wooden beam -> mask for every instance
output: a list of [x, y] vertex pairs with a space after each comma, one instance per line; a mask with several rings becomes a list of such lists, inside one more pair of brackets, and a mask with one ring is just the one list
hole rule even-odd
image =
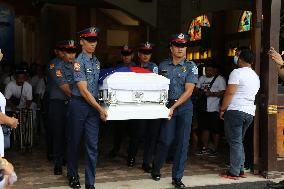
[[279, 44], [280, 18], [281, 0], [262, 0], [264, 21], [263, 24], [263, 37], [262, 44], [263, 50], [261, 62], [260, 66], [261, 78], [261, 99], [260, 103], [261, 115], [260, 125], [261, 129], [261, 143], [262, 169], [264, 174], [267, 178], [274, 177], [274, 173], [277, 169], [277, 149], [276, 142], [277, 118], [277, 114], [268, 114], [268, 105], [277, 105], [277, 92], [278, 75], [276, 66], [268, 56], [267, 52], [271, 46], [278, 50]]
[[[254, 68], [257, 74], [260, 75], [260, 69], [261, 49], [261, 36], [262, 16], [262, 1], [260, 0], [254, 0], [253, 3], [253, 29], [251, 33], [252, 45], [252, 49], [256, 56], [255, 60], [255, 64]], [[258, 175], [260, 168], [260, 158], [259, 160], [260, 154], [260, 149], [259, 151], [260, 145], [260, 137], [259, 120], [260, 116], [259, 107], [258, 103], [257, 103], [255, 119], [254, 120], [254, 125], [253, 148], [254, 156], [253, 154], [254, 160], [253, 158], [254, 168], [254, 173]]]

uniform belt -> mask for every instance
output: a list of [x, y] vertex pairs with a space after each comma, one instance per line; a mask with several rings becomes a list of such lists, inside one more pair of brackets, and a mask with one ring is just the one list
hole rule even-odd
[[[79, 100], [84, 100], [85, 102], [85, 99], [81, 96], [72, 95], [72, 97], [71, 98]], [[96, 96], [95, 98], [98, 103], [98, 98]]]
[[72, 98], [78, 100], [86, 100], [81, 96], [72, 95], [71, 99]]
[[58, 99], [49, 99], [52, 101], [59, 102], [67, 104], [69, 101], [68, 100]]

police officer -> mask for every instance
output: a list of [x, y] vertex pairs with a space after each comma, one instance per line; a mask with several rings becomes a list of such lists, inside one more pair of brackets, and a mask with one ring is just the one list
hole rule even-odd
[[157, 147], [157, 152], [153, 164], [153, 169], [151, 175], [153, 179], [157, 181], [161, 179], [160, 170], [164, 163], [167, 156], [168, 150], [173, 141], [176, 140], [177, 146], [175, 152], [172, 173], [172, 184], [177, 188], [185, 188], [185, 186], [182, 182], [182, 179], [186, 162], [191, 129], [192, 115], [193, 111], [192, 102], [190, 98], [198, 78], [198, 71], [196, 65], [192, 62], [185, 59], [186, 55], [186, 48], [188, 40], [188, 36], [181, 33], [180, 34], [174, 35], [170, 43], [170, 50], [172, 55], [172, 59], [161, 62], [159, 66], [160, 73], [164, 76], [170, 79], [169, 93], [168, 99], [169, 97], [168, 107], [170, 111], [169, 116], [169, 120], [164, 121], [161, 127], [160, 138]]
[[[113, 147], [109, 154], [109, 155], [111, 158], [115, 158], [117, 156], [120, 149], [123, 137], [126, 134], [128, 130], [127, 128], [131, 125], [131, 120], [117, 120], [115, 121], [111, 121], [112, 128], [113, 134]], [[134, 53], [134, 49], [128, 45], [126, 44], [121, 47], [121, 60], [116, 64], [115, 68], [127, 67], [134, 64], [133, 61]]]
[[80, 185], [78, 173], [78, 162], [79, 146], [81, 138], [84, 134], [85, 140], [86, 161], [85, 176], [85, 187], [89, 189], [94, 189], [96, 167], [98, 152], [99, 118], [106, 121], [107, 113], [98, 103], [98, 82], [100, 70], [100, 63], [94, 54], [97, 44], [98, 28], [92, 27], [79, 32], [80, 40], [80, 44], [82, 48], [82, 52], [78, 56], [75, 61], [73, 69], [74, 69], [74, 84], [72, 90], [72, 95], [69, 107], [69, 128], [68, 151], [68, 163], [67, 165], [69, 184], [71, 188], [80, 188]]
[[131, 66], [136, 66], [147, 69], [148, 70], [153, 72], [154, 73], [158, 73], [158, 66], [154, 63], [150, 61], [151, 59], [153, 48], [153, 44], [148, 42], [146, 42], [138, 45], [138, 62], [132, 63]]
[[62, 166], [64, 163], [65, 158], [66, 132], [66, 119], [68, 103], [68, 100], [71, 96], [71, 91], [73, 80], [73, 63], [75, 59], [76, 51], [76, 46], [74, 40], [67, 40], [65, 41], [61, 41], [58, 45], [60, 50], [63, 54], [60, 61], [56, 62], [53, 69], [51, 69], [50, 74], [51, 83], [49, 101], [49, 120], [52, 127], [53, 148], [54, 158], [54, 175], [62, 175]]
[[[132, 124], [129, 129], [130, 131], [131, 137], [128, 150], [128, 154], [127, 165], [132, 168], [135, 164], [135, 157], [137, 153], [139, 144], [144, 137], [144, 150], [142, 168], [146, 173], [151, 171], [151, 164], [155, 149], [156, 145], [156, 140], [158, 136], [159, 132], [160, 124], [160, 119], [154, 120], [131, 120]], [[138, 49], [138, 61], [133, 65], [136, 66], [141, 67], [158, 74], [158, 68], [156, 64], [151, 61], [152, 54], [153, 48], [153, 44], [147, 42], [144, 43], [139, 44]]]
[[123, 45], [121, 49], [121, 61], [119, 61], [115, 67], [117, 68], [122, 67], [126, 67], [130, 66], [134, 64], [133, 60], [134, 56], [134, 49], [128, 45]]
[[44, 117], [45, 122], [44, 125], [46, 131], [46, 135], [47, 155], [47, 159], [50, 161], [54, 159], [53, 148], [53, 144], [52, 127], [53, 127], [49, 120], [49, 106], [50, 90], [52, 86], [51, 71], [52, 73], [54, 69], [56, 64], [61, 61], [62, 61], [63, 53], [59, 47], [59, 42], [55, 45], [54, 49], [54, 53], [55, 57], [49, 62], [48, 67], [46, 71], [47, 78], [46, 81], [46, 87], [43, 99]]

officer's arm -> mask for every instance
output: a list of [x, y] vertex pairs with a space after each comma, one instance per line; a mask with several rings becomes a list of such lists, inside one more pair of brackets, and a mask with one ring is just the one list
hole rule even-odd
[[87, 81], [79, 81], [76, 83], [80, 93], [83, 98], [93, 107], [100, 112], [103, 112], [104, 111], [100, 105], [98, 104], [96, 100], [90, 92], [88, 91], [87, 86]]
[[69, 84], [63, 84], [59, 86], [59, 87], [63, 92], [66, 96], [71, 97], [72, 92], [70, 87]]
[[180, 97], [174, 104], [174, 105], [170, 108], [174, 110], [175, 109], [179, 106], [181, 105], [189, 99], [192, 94], [193, 90], [194, 90], [195, 84], [191, 83], [186, 83], [185, 86], [185, 90], [184, 92]]

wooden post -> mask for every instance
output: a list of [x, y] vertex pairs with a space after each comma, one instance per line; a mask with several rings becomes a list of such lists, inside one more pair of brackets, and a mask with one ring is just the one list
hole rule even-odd
[[[257, 74], [260, 76], [260, 69], [261, 49], [261, 36], [262, 16], [262, 1], [260, 0], [254, 0], [253, 3], [253, 29], [251, 35], [252, 33], [252, 49], [256, 56], [255, 59], [255, 66], [254, 68]], [[260, 145], [259, 140], [260, 142], [260, 138], [259, 133], [260, 135], [259, 126], [259, 121], [260, 117], [259, 112], [259, 104], [257, 103], [255, 119], [254, 124], [254, 129], [253, 146], [254, 156], [253, 160], [254, 168], [254, 173], [258, 175], [260, 168], [259, 164], [260, 164], [259, 158], [260, 156], [260, 151], [259, 149]]]
[[272, 178], [280, 175], [277, 171], [277, 153], [276, 142], [277, 134], [276, 136], [277, 122], [277, 112], [269, 114], [268, 109], [269, 105], [277, 105], [277, 92], [278, 75], [276, 66], [268, 56], [267, 52], [272, 45], [278, 51], [279, 43], [280, 19], [281, 0], [262, 0], [263, 8], [263, 15], [264, 19], [263, 26], [263, 37], [262, 44], [263, 50], [262, 57], [262, 61], [260, 65], [261, 77], [261, 98], [260, 107], [261, 117], [260, 121], [261, 139], [261, 146], [262, 168], [264, 176], [268, 178]]

